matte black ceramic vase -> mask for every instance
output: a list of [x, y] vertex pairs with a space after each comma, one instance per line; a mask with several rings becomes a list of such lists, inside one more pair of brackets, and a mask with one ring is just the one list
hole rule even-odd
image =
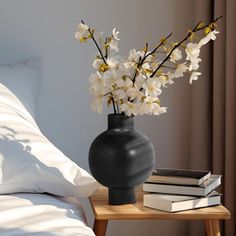
[[134, 128], [134, 118], [123, 115], [109, 114], [108, 117], [108, 129], [96, 138], [91, 145], [89, 153], [89, 166], [92, 174], [97, 181], [103, 185], [108, 187], [109, 191], [109, 204], [117, 205], [135, 203], [136, 201], [134, 187], [143, 183], [151, 174], [154, 166], [155, 156], [153, 145], [145, 135]]

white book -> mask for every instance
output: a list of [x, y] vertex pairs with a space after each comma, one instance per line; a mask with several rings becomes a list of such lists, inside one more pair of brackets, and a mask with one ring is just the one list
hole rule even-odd
[[208, 195], [204, 197], [183, 196], [179, 195], [157, 194], [152, 194], [144, 195], [143, 202], [144, 206], [164, 211], [171, 212], [175, 212], [206, 207], [217, 205], [221, 204], [221, 196], [218, 192], [214, 191]]
[[160, 193], [171, 194], [190, 195], [193, 196], [205, 196], [221, 184], [221, 175], [210, 175], [210, 177], [200, 185], [198, 186], [181, 185], [167, 184], [158, 183], [146, 182], [143, 185], [143, 191], [150, 192]]

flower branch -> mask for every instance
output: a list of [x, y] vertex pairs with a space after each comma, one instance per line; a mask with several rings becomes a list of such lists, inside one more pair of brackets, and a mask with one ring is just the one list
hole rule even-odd
[[[97, 48], [102, 59], [107, 66], [107, 64], [106, 60], [96, 40], [94, 37], [94, 34], [90, 28], [87, 29], [90, 34], [91, 37]], [[86, 25], [85, 24], [83, 20], [82, 21], [81, 19], [82, 24]]]
[[[154, 71], [150, 77], [152, 78], [162, 66], [170, 57], [174, 50], [180, 46], [181, 46], [183, 42], [187, 41], [191, 36], [194, 33], [204, 29], [208, 27], [220, 19], [222, 17], [219, 17], [217, 18], [213, 21], [214, 22], [207, 25], [200, 27], [200, 28], [198, 27], [202, 22], [199, 23], [194, 27], [192, 31], [188, 32], [187, 36], [177, 44], [176, 44], [167, 56], [162, 62]], [[213, 28], [212, 30], [214, 30]]]
[[[183, 77], [185, 73], [190, 73], [189, 82], [190, 84], [202, 74], [198, 71], [201, 58], [199, 57], [201, 48], [210, 41], [216, 39], [216, 34], [220, 33], [216, 29], [216, 22], [222, 17], [218, 17], [212, 22], [206, 25], [202, 22], [198, 23], [179, 43], [175, 43], [169, 44], [168, 41], [172, 35], [171, 33], [161, 40], [153, 50], [149, 51], [149, 46], [148, 42], [140, 52], [134, 49], [130, 50], [127, 57], [121, 57], [119, 54], [119, 32], [114, 28], [110, 37], [105, 37], [105, 39], [99, 38], [100, 46], [98, 44], [96, 38], [95, 31], [89, 27], [82, 21], [79, 25], [78, 30], [74, 36], [81, 42], [85, 42], [91, 39], [95, 44], [98, 50], [99, 54], [93, 61], [93, 65], [95, 72], [91, 74], [89, 79], [90, 83], [90, 90], [93, 96], [91, 105], [92, 109], [98, 112], [102, 112], [104, 99], [107, 101], [108, 106], [112, 104], [113, 108], [115, 114], [124, 114], [129, 116], [133, 116], [146, 114], [153, 115], [159, 115], [166, 112], [167, 108], [162, 106], [160, 98], [163, 88], [174, 83], [175, 79]], [[202, 37], [196, 34], [200, 31], [204, 31], [205, 35]], [[161, 61], [158, 57], [160, 53], [162, 59], [164, 53], [166, 56]], [[166, 64], [169, 61], [170, 65]]]

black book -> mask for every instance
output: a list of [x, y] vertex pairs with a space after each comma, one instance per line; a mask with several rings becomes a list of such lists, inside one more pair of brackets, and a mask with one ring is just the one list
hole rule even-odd
[[161, 183], [145, 182], [143, 185], [143, 191], [150, 192], [162, 193], [173, 194], [182, 195], [201, 196], [205, 196], [208, 194], [221, 184], [221, 175], [211, 175], [208, 179], [198, 186], [192, 185], [183, 185], [165, 184]]
[[174, 169], [160, 168], [153, 171], [152, 175], [148, 178], [147, 182], [160, 183], [172, 184], [187, 185], [199, 185], [201, 184], [210, 177], [211, 172], [210, 171], [200, 170], [196, 170], [178, 169]]

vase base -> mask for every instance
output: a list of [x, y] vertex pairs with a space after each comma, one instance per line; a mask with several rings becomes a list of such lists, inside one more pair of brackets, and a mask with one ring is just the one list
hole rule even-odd
[[116, 205], [131, 204], [136, 202], [135, 192], [134, 188], [109, 188], [109, 204], [112, 205]]

